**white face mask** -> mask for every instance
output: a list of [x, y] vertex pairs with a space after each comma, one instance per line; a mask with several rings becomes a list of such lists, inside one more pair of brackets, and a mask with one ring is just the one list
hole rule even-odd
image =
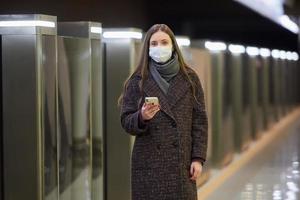
[[162, 63], [167, 61], [171, 58], [172, 54], [172, 46], [156, 46], [154, 47], [150, 47], [149, 50], [149, 56], [155, 61], [159, 63]]

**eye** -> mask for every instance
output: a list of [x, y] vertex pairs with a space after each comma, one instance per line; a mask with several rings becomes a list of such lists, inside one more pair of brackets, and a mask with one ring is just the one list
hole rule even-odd
[[162, 40], [161, 43], [161, 45], [165, 46], [169, 45], [169, 41], [167, 40]]
[[157, 46], [158, 44], [158, 42], [156, 41], [151, 41], [150, 44], [150, 46]]

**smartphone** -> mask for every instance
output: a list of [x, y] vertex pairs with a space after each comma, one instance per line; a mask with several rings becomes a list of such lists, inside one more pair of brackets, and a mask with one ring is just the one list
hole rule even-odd
[[159, 101], [157, 97], [145, 97], [145, 103], [148, 104], [155, 105], [159, 105]]

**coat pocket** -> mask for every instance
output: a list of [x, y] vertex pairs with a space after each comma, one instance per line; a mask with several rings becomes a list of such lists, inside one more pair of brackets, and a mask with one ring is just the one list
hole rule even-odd
[[140, 138], [144, 136], [142, 136], [136, 138], [133, 150], [131, 159], [132, 169], [150, 169], [154, 167], [153, 165], [153, 161], [157, 153], [157, 151], [154, 144], [149, 140], [151, 140], [150, 137], [145, 137], [142, 139]]

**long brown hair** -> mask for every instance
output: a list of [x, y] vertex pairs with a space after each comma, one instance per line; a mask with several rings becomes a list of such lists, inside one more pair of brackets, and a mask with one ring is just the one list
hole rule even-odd
[[155, 33], [159, 31], [166, 32], [164, 33], [168, 34], [172, 41], [173, 49], [177, 54], [178, 56], [178, 60], [180, 65], [180, 69], [184, 74], [186, 78], [190, 83], [192, 87], [192, 89], [193, 95], [196, 101], [195, 86], [193, 82], [188, 74], [187, 70], [188, 68], [190, 69], [184, 60], [182, 54], [176, 41], [175, 35], [172, 31], [167, 25], [163, 24], [155, 24], [146, 32], [143, 43], [141, 49], [139, 61], [137, 66], [133, 73], [130, 75], [124, 83], [123, 93], [121, 95], [118, 100], [118, 105], [120, 106], [122, 102], [123, 96], [127, 89], [129, 80], [135, 75], [139, 75], [141, 76], [141, 80], [139, 84], [139, 86], [141, 94], [142, 94], [144, 83], [148, 76], [149, 72], [148, 66], [149, 62], [149, 46], [151, 36]]

